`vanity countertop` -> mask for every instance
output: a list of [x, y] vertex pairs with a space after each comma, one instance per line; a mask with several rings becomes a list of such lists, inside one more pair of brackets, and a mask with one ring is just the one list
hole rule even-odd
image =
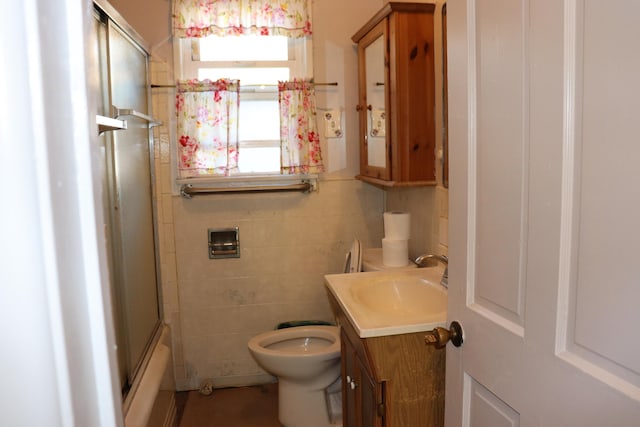
[[444, 269], [439, 267], [398, 270], [385, 270], [381, 271], [325, 275], [325, 283], [329, 292], [333, 295], [360, 337], [365, 338], [428, 331], [440, 326], [446, 326], [447, 314], [447, 289], [439, 283]]

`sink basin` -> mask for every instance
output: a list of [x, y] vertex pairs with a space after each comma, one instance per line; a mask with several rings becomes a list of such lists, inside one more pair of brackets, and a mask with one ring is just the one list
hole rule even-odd
[[376, 312], [401, 315], [418, 315], [428, 312], [440, 312], [447, 303], [447, 294], [440, 284], [434, 284], [425, 278], [401, 276], [392, 278], [386, 277], [356, 282], [351, 290], [354, 300], [368, 309]]
[[333, 294], [361, 338], [427, 331], [439, 326], [445, 326], [447, 314], [447, 290], [439, 283], [444, 269], [436, 267], [405, 270], [395, 270], [345, 274], [325, 275], [325, 280], [328, 290]]

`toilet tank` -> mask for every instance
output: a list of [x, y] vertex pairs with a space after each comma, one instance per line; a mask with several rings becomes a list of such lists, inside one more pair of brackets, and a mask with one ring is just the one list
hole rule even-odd
[[408, 265], [400, 267], [389, 267], [384, 265], [383, 262], [382, 248], [368, 248], [363, 250], [362, 257], [362, 271], [366, 272], [371, 271], [387, 270], [398, 269], [406, 269], [417, 268], [416, 264], [412, 261], [408, 259]]

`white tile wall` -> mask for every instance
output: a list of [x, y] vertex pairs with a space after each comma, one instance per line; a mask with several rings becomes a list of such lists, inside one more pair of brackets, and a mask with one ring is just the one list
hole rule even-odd
[[[176, 249], [174, 235], [174, 218], [172, 205], [170, 151], [171, 130], [174, 123], [174, 114], [173, 107], [174, 91], [170, 89], [152, 89], [152, 106], [153, 116], [162, 121], [163, 125], [154, 128], [154, 142], [155, 190], [156, 211], [158, 231], [158, 244], [160, 260], [160, 269], [162, 304], [164, 320], [171, 328], [173, 348], [174, 372], [176, 376], [177, 384], [180, 388], [184, 384], [185, 372], [181, 332], [177, 270], [176, 265]], [[173, 72], [171, 66], [165, 62], [155, 57], [151, 59], [151, 81], [157, 84], [165, 84], [173, 81]]]
[[405, 211], [411, 213], [411, 222], [409, 246], [409, 254], [412, 259], [427, 252], [433, 252], [437, 247], [437, 234], [434, 233], [438, 226], [437, 219], [434, 215], [434, 209], [436, 205], [436, 189], [433, 187], [413, 187], [405, 188], [401, 187], [388, 190], [386, 194], [386, 211]]
[[[321, 181], [319, 191], [311, 194], [287, 193], [200, 196], [189, 200], [177, 196], [173, 198], [173, 211], [175, 226], [179, 303], [186, 375], [182, 384], [188, 388], [197, 388], [202, 380], [212, 378], [215, 385], [240, 385], [263, 381], [268, 377], [253, 361], [247, 349], [247, 342], [254, 335], [272, 329], [280, 322], [305, 319], [332, 320], [323, 280], [324, 274], [342, 272], [345, 256], [354, 238], [360, 238], [365, 246], [376, 245], [382, 237], [383, 192], [356, 180]], [[241, 258], [212, 260], [207, 257], [207, 228], [239, 226]]]

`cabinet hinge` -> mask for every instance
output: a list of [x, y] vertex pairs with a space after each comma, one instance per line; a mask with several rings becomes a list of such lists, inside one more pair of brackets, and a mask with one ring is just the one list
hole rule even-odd
[[381, 417], [383, 417], [385, 416], [386, 408], [384, 403], [379, 403], [377, 406], [377, 415]]

